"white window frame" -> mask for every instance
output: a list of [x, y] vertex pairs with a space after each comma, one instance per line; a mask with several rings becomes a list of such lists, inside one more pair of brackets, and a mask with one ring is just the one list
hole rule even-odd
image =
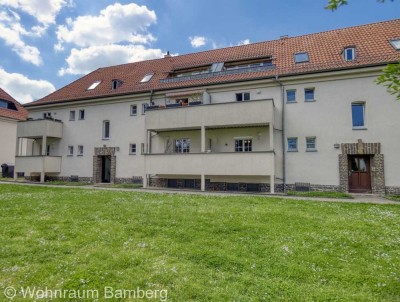
[[[313, 152], [317, 151], [317, 141], [315, 136], [306, 137], [306, 151], [309, 152]], [[315, 146], [313, 147], [309, 147], [309, 145], [310, 145], [312, 144]], [[313, 143], [308, 142], [311, 140], [313, 140]]]
[[[239, 92], [241, 93], [236, 93], [235, 95], [236, 101], [249, 101], [251, 100], [251, 96], [250, 92]], [[238, 97], [241, 96], [241, 100], [238, 100]], [[248, 99], [245, 98], [248, 97]]]
[[[352, 128], [357, 130], [358, 129], [362, 129], [362, 130], [366, 129], [366, 103], [364, 102], [358, 102], [356, 101], [351, 103], [351, 110], [352, 124]], [[353, 105], [362, 105], [363, 111], [363, 125], [359, 126], [354, 126], [353, 115]]]
[[[253, 138], [251, 137], [246, 137], [242, 138], [234, 138], [234, 152], [253, 152]], [[238, 150], [237, 148], [237, 144], [235, 143], [239, 142], [240, 141], [242, 142], [241, 146], [241, 150]], [[247, 144], [247, 148], [246, 150], [246, 142], [250, 142], [250, 144]], [[250, 148], [248, 148], [249, 147], [250, 145]]]
[[294, 61], [296, 64], [299, 63], [304, 63], [309, 62], [310, 58], [309, 57], [309, 53], [307, 52], [299, 52], [294, 54]]
[[45, 112], [43, 113], [43, 117], [44, 119], [48, 118], [52, 118], [52, 113], [50, 112]]
[[[298, 138], [296, 137], [288, 137], [287, 140], [287, 152], [298, 152]], [[295, 140], [296, 144], [296, 148], [291, 148], [289, 142], [289, 140]]]
[[76, 115], [76, 114], [75, 110], [71, 110], [70, 112], [69, 110], [69, 121], [75, 121]]
[[[174, 140], [174, 152], [177, 153], [190, 153], [190, 149], [191, 141], [189, 138], [179, 138]], [[179, 148], [177, 145], [177, 144], [179, 141], [181, 145]], [[187, 148], [184, 148], [184, 143], [186, 143]]]
[[[304, 98], [305, 102], [314, 102], [315, 100], [315, 88], [305, 88], [304, 91]], [[311, 99], [307, 99], [307, 94], [306, 92], [308, 91], [312, 91], [313, 95], [313, 98]]]
[[[343, 52], [344, 57], [345, 61], [350, 62], [355, 60], [356, 58], [356, 51], [355, 47], [346, 47]], [[348, 55], [348, 51], [351, 51], [351, 59]]]
[[77, 154], [77, 156], [83, 156], [84, 152], [84, 146], [82, 145], [78, 145]]
[[71, 156], [70, 157], [74, 155], [74, 146], [73, 145], [69, 145], [68, 147], [68, 151], [67, 156]]
[[[137, 104], [133, 104], [131, 105], [130, 106], [130, 115], [132, 116], [136, 116], [137, 114]], [[133, 108], [135, 108], [135, 112], [133, 114]]]
[[395, 50], [400, 50], [400, 38], [396, 38], [398, 39], [392, 39], [391, 38], [390, 43]]
[[155, 73], [148, 73], [150, 74], [146, 74], [141, 80], [140, 83], [145, 83], [149, 82], [152, 78], [154, 74]]
[[101, 82], [100, 80], [94, 82], [86, 89], [88, 90], [92, 90], [96, 88]]
[[[105, 120], [103, 121], [102, 134], [102, 139], [105, 140], [109, 140], [110, 138], [110, 122], [109, 120]], [[108, 122], [108, 136], [106, 136], [106, 125]]]
[[[297, 101], [297, 93], [296, 89], [287, 89], [286, 92], [286, 102], [289, 103], [296, 103]], [[289, 92], [293, 92], [294, 94], [294, 100], [289, 100], [288, 98], [288, 94]]]
[[[136, 155], [137, 153], [137, 144], [135, 143], [131, 143], [129, 146], [129, 154], [132, 155]], [[133, 148], [134, 146], [134, 150], [133, 152]]]
[[85, 118], [85, 111], [86, 110], [83, 109], [79, 110], [78, 119], [80, 120], [84, 120]]

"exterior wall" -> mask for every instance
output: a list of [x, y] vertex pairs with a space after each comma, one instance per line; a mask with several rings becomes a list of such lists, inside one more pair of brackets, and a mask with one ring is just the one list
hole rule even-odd
[[0, 130], [1, 128], [0, 135], [0, 165], [4, 164], [4, 163], [13, 165], [15, 163], [16, 141], [17, 125], [17, 121], [0, 118]]
[[[286, 103], [286, 137], [298, 137], [298, 152], [286, 152], [287, 161], [287, 183], [292, 184], [296, 182], [306, 182], [314, 184], [339, 186], [339, 178], [338, 157], [341, 152], [341, 148], [335, 149], [333, 144], [356, 143], [360, 138], [365, 143], [381, 143], [381, 151], [385, 159], [384, 169], [386, 186], [393, 187], [400, 187], [400, 161], [398, 157], [399, 141], [396, 137], [400, 131], [400, 102], [386, 92], [385, 88], [374, 83], [376, 74], [343, 79], [327, 78], [322, 77], [285, 84], [285, 89], [297, 89], [297, 103]], [[366, 125], [366, 130], [353, 130], [352, 123], [351, 103], [356, 101], [366, 103], [365, 121]], [[317, 152], [306, 152], [305, 140], [307, 136], [315, 136], [317, 140]], [[315, 88], [315, 102], [304, 102], [304, 88]]]

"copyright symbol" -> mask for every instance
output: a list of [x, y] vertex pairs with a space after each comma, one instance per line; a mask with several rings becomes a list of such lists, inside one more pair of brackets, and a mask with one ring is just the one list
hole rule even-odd
[[11, 299], [15, 297], [17, 293], [16, 289], [13, 287], [9, 287], [5, 288], [4, 292], [4, 296], [7, 298]]

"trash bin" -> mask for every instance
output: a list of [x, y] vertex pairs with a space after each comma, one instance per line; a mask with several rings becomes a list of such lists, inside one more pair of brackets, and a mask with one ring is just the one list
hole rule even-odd
[[13, 178], [14, 176], [14, 167], [13, 165], [9, 165], [8, 168], [7, 174], [8, 176], [6, 177], [10, 178]]
[[8, 169], [8, 165], [4, 163], [4, 164], [1, 165], [2, 172], [2, 176], [3, 178], [7, 177]]

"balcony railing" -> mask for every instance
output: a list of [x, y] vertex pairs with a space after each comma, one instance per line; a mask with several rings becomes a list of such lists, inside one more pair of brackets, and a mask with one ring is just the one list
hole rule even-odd
[[274, 108], [273, 99], [223, 103], [205, 104], [194, 106], [182, 106], [170, 108], [165, 108], [162, 110], [151, 110], [146, 113], [145, 125], [147, 130], [159, 130], [192, 128], [196, 128], [201, 126], [212, 127], [234, 126], [243, 125], [264, 125], [274, 123]]
[[171, 175], [175, 174], [184, 175], [199, 175], [203, 174], [208, 175], [253, 175], [262, 176], [275, 174], [274, 163], [274, 151], [266, 151], [262, 152], [230, 152], [212, 153], [162, 154], [146, 154], [146, 174], [158, 174]]
[[61, 169], [61, 156], [17, 156], [15, 163], [15, 172], [24, 172], [26, 175], [30, 173], [39, 173], [43, 172], [50, 173], [60, 173]]
[[18, 123], [17, 132], [17, 137], [22, 138], [36, 138], [45, 136], [50, 137], [58, 138], [62, 138], [63, 126], [62, 122], [57, 120], [49, 119], [40, 119], [36, 120], [32, 120], [22, 121]]

